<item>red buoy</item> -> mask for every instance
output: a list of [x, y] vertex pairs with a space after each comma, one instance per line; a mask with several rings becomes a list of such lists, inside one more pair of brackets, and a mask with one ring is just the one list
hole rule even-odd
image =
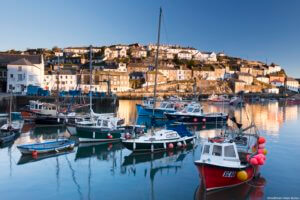
[[258, 160], [254, 157], [250, 159], [250, 164], [254, 165], [258, 165]]
[[262, 144], [266, 142], [265, 138], [263, 137], [259, 137], [258, 142], [260, 144]]
[[206, 118], [203, 118], [202, 121], [205, 122], [206, 122]]
[[169, 143], [168, 146], [169, 149], [173, 149], [174, 147], [175, 146], [171, 143]]
[[107, 137], [108, 139], [112, 139], [114, 137], [110, 134], [108, 134]]
[[38, 152], [35, 150], [36, 151], [32, 151], [32, 157], [34, 157], [34, 158], [38, 156]]
[[196, 122], [198, 121], [197, 118], [194, 118], [193, 121]]

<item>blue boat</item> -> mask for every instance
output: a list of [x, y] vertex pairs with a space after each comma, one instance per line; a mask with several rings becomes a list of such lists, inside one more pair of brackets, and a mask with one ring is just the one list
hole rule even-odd
[[155, 108], [153, 108], [153, 104], [146, 104], [144, 103], [143, 105], [139, 104], [136, 104], [136, 108], [138, 113], [138, 116], [144, 116], [149, 117], [153, 116], [153, 110], [154, 112], [154, 117], [157, 119], [161, 119], [165, 118], [164, 113], [172, 113], [176, 112], [178, 107], [180, 107], [179, 103], [172, 101], [162, 101], [159, 106]]
[[58, 139], [60, 140], [51, 141], [40, 143], [29, 144], [21, 145], [17, 146], [17, 147], [23, 155], [24, 154], [32, 154], [33, 152], [40, 153], [49, 153], [53, 152], [57, 153], [61, 151], [70, 150], [68, 149], [73, 149], [75, 145], [75, 141], [74, 141], [67, 139]]

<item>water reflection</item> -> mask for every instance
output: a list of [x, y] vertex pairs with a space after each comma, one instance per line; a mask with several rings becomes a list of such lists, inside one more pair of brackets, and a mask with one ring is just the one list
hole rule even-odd
[[247, 183], [235, 187], [222, 190], [212, 191], [206, 192], [203, 186], [203, 185], [200, 184], [197, 188], [194, 195], [194, 199], [197, 200], [214, 200], [225, 199], [238, 200], [251, 199], [260, 200], [264, 199], [264, 195], [265, 191], [264, 190], [266, 183], [266, 182], [265, 178], [261, 177], [254, 179]]

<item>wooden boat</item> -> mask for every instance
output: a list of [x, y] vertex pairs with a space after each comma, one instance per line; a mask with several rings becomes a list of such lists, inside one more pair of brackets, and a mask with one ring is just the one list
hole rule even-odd
[[17, 146], [17, 147], [23, 155], [24, 154], [31, 154], [34, 152], [40, 153], [44, 153], [57, 152], [66, 150], [74, 148], [75, 144], [75, 141], [70, 140], [66, 139], [58, 139], [60, 140], [51, 141], [40, 143], [29, 144], [21, 145]]

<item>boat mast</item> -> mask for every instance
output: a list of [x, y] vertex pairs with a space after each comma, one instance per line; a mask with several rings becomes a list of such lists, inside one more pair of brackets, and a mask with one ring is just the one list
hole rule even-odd
[[156, 102], [157, 82], [158, 65], [159, 48], [160, 44], [160, 34], [161, 22], [162, 8], [160, 7], [159, 19], [158, 30], [157, 47], [156, 55], [155, 64], [155, 79], [154, 90], [154, 94], [153, 111], [153, 117], [154, 115]]
[[8, 127], [11, 127], [12, 121], [11, 113], [12, 111], [12, 105], [13, 95], [11, 90], [10, 94], [11, 92], [10, 96], [9, 109], [9, 120]]
[[59, 81], [60, 67], [60, 56], [58, 53], [58, 61], [57, 59], [58, 63], [57, 61], [58, 66], [57, 73], [57, 88], [56, 103], [56, 112], [58, 115], [58, 111], [59, 99]]
[[92, 45], [90, 45], [89, 52], [90, 50], [89, 55], [90, 53], [89, 57], [89, 61], [90, 73], [90, 89], [89, 93], [90, 97], [90, 111], [92, 114], [92, 89], [91, 91], [92, 87]]

